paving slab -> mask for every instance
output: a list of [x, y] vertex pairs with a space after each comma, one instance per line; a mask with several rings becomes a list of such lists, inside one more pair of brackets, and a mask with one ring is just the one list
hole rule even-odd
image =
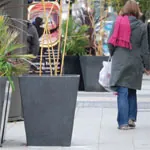
[[73, 146], [70, 148], [62, 148], [62, 150], [99, 150], [99, 146], [98, 145], [96, 146]]
[[72, 144], [73, 146], [76, 145], [76, 146], [78, 145], [82, 146], [83, 145], [94, 145], [98, 144], [98, 140], [99, 136], [100, 128], [102, 113], [102, 109], [100, 108], [90, 108], [92, 109], [84, 108], [80, 108], [77, 113], [74, 125], [73, 136]]
[[131, 144], [130, 143], [128, 144], [125, 143], [125, 145], [121, 144], [117, 143], [119, 144], [106, 144], [100, 145], [99, 150], [134, 150], [134, 146]]

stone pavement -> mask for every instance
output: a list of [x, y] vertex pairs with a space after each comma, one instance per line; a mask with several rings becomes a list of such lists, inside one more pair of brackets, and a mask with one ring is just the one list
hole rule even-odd
[[8, 123], [7, 127], [6, 140], [3, 147], [0, 149], [5, 150], [150, 150], [150, 94], [145, 96], [145, 94], [139, 93], [139, 103], [138, 101], [139, 108], [137, 125], [137, 129], [126, 131], [121, 131], [117, 129], [116, 116], [117, 112], [116, 105], [116, 96], [111, 93], [88, 93], [80, 92], [78, 95], [78, 99], [75, 117], [74, 127], [71, 147], [27, 147], [26, 142], [24, 126], [23, 122], [12, 123]]

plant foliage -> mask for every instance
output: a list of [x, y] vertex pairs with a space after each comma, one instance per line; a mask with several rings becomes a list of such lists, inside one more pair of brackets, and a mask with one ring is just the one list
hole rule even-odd
[[14, 76], [21, 75], [26, 72], [28, 71], [28, 66], [30, 66], [26, 63], [31, 59], [35, 57], [32, 55], [21, 55], [15, 54], [15, 50], [19, 49], [24, 47], [24, 45], [19, 43], [17, 38], [19, 34], [16, 30], [10, 28], [8, 24], [9, 24], [9, 20], [8, 18], [1, 15], [0, 18], [0, 76], [6, 76], [8, 79], [11, 85], [13, 90], [15, 89], [14, 84], [12, 78]]
[[[80, 25], [74, 21], [72, 17], [69, 18], [68, 29], [68, 35], [66, 47], [66, 54], [69, 55], [80, 55], [78, 56], [86, 55], [86, 47], [88, 46], [89, 42], [89, 37], [87, 36], [87, 32], [89, 28], [87, 25]], [[62, 46], [64, 43], [64, 39], [66, 28], [66, 21], [64, 21], [62, 25]]]
[[147, 13], [145, 12], [150, 11], [150, 1], [148, 0], [137, 0], [137, 3], [138, 1], [142, 12]]
[[[109, 4], [110, 4], [119, 12], [122, 7], [123, 7], [127, 0], [106, 0], [106, 3]], [[140, 6], [142, 12], [144, 13], [150, 10], [150, 0], [137, 0], [135, 1], [139, 2], [139, 6]]]

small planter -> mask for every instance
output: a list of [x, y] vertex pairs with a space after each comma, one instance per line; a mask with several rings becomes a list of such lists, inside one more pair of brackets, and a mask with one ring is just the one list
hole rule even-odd
[[83, 76], [84, 84], [85, 91], [98, 92], [103, 92], [106, 90], [101, 86], [100, 86], [98, 82], [99, 74], [100, 69], [103, 67], [102, 64], [103, 61], [107, 61], [108, 59], [108, 57], [104, 56], [80, 56], [80, 60], [82, 72]]
[[24, 116], [25, 126], [27, 141], [27, 146], [70, 146], [71, 142], [72, 134], [76, 104], [77, 92], [78, 90], [79, 76], [75, 75], [76, 76], [60, 76], [56, 77], [44, 76], [40, 77], [36, 76], [27, 76], [19, 78], [21, 94], [23, 105], [23, 110]]
[[79, 56], [65, 56], [64, 67], [64, 74], [68, 74], [69, 76], [69, 74], [74, 75], [72, 74], [76, 75], [74, 74], [79, 75], [80, 75], [79, 87], [79, 91], [84, 91], [84, 85], [82, 73], [81, 68]]

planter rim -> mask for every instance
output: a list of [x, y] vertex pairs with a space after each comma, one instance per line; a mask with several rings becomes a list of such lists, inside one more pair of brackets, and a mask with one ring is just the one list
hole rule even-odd
[[79, 55], [65, 55], [65, 58], [67, 56], [71, 57], [71, 56], [75, 57], [79, 57]]
[[82, 56], [78, 56], [81, 57], [110, 57], [108, 56], [93, 56], [86, 55]]
[[8, 78], [5, 76], [0, 76], [0, 78]]
[[42, 75], [43, 76], [35, 75], [27, 75], [25, 76], [19, 76], [19, 78], [78, 78], [81, 76], [79, 75], [66, 75], [58, 76], [60, 75], [56, 76]]

